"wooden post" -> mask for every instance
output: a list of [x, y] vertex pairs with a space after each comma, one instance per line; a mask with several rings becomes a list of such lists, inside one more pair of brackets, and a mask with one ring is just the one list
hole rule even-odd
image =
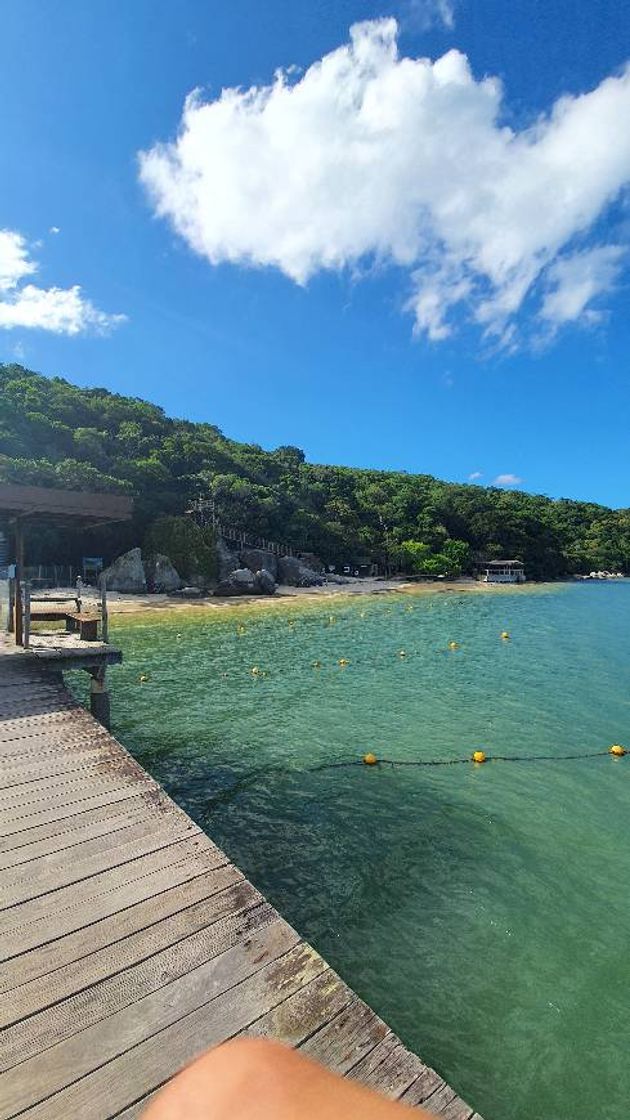
[[100, 580], [101, 590], [101, 638], [104, 643], [108, 644], [108, 619], [107, 596], [107, 588], [105, 579], [102, 575]]
[[110, 698], [107, 690], [106, 675], [106, 668], [103, 666], [91, 670], [90, 701], [90, 711], [94, 718], [99, 722], [109, 731], [110, 726]]
[[29, 648], [30, 640], [31, 612], [31, 584], [29, 579], [24, 582], [24, 606], [23, 629], [23, 648]]
[[8, 633], [14, 633], [15, 625], [15, 580], [13, 576], [9, 580], [9, 590], [8, 611], [7, 626], [6, 628]]
[[23, 645], [23, 618], [22, 585], [24, 566], [24, 537], [21, 519], [17, 518], [15, 524], [16, 563], [15, 570], [15, 639], [16, 645]]

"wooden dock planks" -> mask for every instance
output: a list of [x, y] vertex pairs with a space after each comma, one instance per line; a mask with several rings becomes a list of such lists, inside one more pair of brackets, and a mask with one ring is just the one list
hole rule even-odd
[[135, 1120], [160, 1086], [204, 1048], [238, 1035], [269, 1036], [297, 1047], [343, 1075], [353, 1077], [413, 1106], [420, 1105], [449, 1120], [473, 1120], [473, 1111], [402, 1043], [275, 911], [214, 844], [118, 744], [68, 695], [60, 676], [46, 671], [32, 656], [12, 651], [0, 638], [0, 1120], [21, 1116], [27, 1120]]

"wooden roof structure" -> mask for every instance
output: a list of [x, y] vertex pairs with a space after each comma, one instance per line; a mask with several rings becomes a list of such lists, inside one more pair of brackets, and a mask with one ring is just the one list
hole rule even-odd
[[42, 519], [61, 520], [72, 519], [94, 524], [129, 520], [132, 516], [133, 502], [131, 498], [118, 494], [102, 493], [0, 483], [0, 514], [8, 515], [12, 518], [30, 518], [36, 516]]

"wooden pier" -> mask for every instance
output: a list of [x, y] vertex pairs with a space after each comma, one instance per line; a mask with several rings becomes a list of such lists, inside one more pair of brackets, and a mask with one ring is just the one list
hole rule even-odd
[[450, 1120], [481, 1120], [432, 1070], [407, 1049], [379, 1017], [359, 999], [114, 738], [73, 699], [64, 686], [59, 666], [0, 640], [0, 1120], [98, 1120], [139, 1118], [149, 1098], [180, 1068], [207, 1047], [238, 1035], [270, 1035], [302, 1050], [338, 1072]]

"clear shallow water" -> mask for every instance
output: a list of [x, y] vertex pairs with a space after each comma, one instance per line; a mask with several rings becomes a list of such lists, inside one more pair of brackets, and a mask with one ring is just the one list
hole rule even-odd
[[[366, 750], [398, 759], [460, 757], [481, 745], [491, 754], [557, 754], [604, 749], [614, 741], [630, 745], [630, 584], [603, 584], [505, 590], [483, 594], [395, 595], [258, 608], [114, 618], [113, 637], [124, 648], [125, 664], [112, 673], [114, 730], [136, 756], [362, 996], [488, 1120], [626, 1120], [630, 1112], [630, 840], [630, 758], [413, 768], [354, 768], [303, 772], [306, 766], [358, 757]], [[240, 777], [269, 767], [254, 783], [238, 786]], [[462, 643], [458, 652], [446, 651], [449, 639]], [[253, 665], [270, 674], [252, 678]]]

